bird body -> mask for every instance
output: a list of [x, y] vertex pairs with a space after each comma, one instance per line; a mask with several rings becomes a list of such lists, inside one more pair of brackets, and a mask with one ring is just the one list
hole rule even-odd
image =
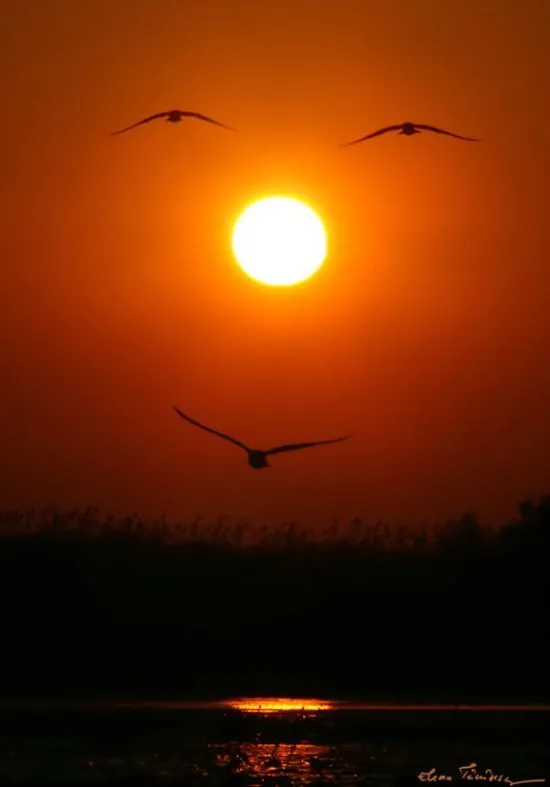
[[333, 439], [302, 443], [287, 444], [275, 447], [267, 450], [255, 449], [250, 448], [243, 443], [228, 435], [208, 427], [185, 414], [178, 407], [174, 406], [172, 407], [181, 418], [202, 429], [233, 443], [247, 452], [249, 466], [254, 469], [258, 470], [270, 466], [267, 460], [267, 456], [279, 453], [298, 450], [319, 445], [334, 443], [348, 439], [348, 436]]
[[454, 137], [466, 141], [479, 141], [478, 139], [465, 137], [443, 129], [424, 124], [417, 124], [410, 122], [403, 123], [385, 127], [362, 137], [342, 145], [343, 147], [357, 144], [371, 138], [393, 131], [397, 131], [399, 135], [411, 136], [419, 133], [423, 130]]
[[228, 126], [200, 113], [184, 110], [174, 109], [149, 116], [129, 126], [114, 132], [110, 135], [117, 135], [130, 130], [140, 125], [147, 123], [156, 119], [165, 118], [166, 122], [174, 123], [181, 122], [185, 117], [193, 118], [216, 125], [229, 130], [236, 131], [233, 128]]
[[248, 464], [254, 469], [262, 469], [270, 466], [266, 458], [266, 453], [258, 449], [249, 449], [248, 452]]
[[404, 135], [410, 136], [414, 134], [420, 133], [420, 131], [416, 128], [414, 124], [407, 122], [402, 124], [401, 128], [398, 133]]

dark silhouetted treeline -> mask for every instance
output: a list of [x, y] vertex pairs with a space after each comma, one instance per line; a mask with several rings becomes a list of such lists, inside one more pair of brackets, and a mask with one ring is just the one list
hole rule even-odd
[[238, 522], [172, 524], [163, 519], [145, 524], [137, 515], [120, 519], [102, 516], [94, 507], [80, 511], [0, 511], [0, 583], [2, 622], [0, 689], [3, 696], [172, 697], [286, 694], [360, 697], [369, 699], [460, 702], [469, 701], [550, 701], [548, 632], [550, 495], [539, 500], [520, 503], [515, 521], [489, 531], [470, 513], [427, 533], [360, 522], [336, 523], [316, 536], [291, 524], [275, 531]]

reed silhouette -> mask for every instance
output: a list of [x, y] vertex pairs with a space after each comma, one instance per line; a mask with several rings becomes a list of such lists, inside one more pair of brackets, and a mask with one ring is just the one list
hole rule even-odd
[[211, 523], [198, 516], [186, 522], [170, 522], [164, 516], [148, 523], [137, 515], [116, 518], [89, 507], [84, 510], [0, 510], [0, 590], [5, 667], [0, 678], [3, 696], [40, 694], [209, 696], [223, 694], [354, 696], [399, 700], [547, 700], [548, 653], [544, 600], [549, 594], [550, 496], [520, 502], [515, 519], [497, 528], [485, 528], [471, 512], [425, 532], [358, 519], [334, 522], [317, 535], [291, 522], [274, 529], [248, 522], [221, 518]]

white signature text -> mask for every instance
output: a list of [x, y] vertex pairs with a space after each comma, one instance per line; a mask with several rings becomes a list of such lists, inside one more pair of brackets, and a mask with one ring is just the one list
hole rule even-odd
[[[478, 769], [477, 763], [473, 762], [472, 763], [458, 767], [459, 779], [465, 781], [474, 781], [497, 782], [506, 784], [511, 786], [546, 782], [545, 778], [536, 778], [513, 780], [508, 776], [504, 774], [495, 773], [492, 769], [488, 768], [482, 771]], [[419, 780], [425, 782], [450, 782], [454, 781], [454, 777], [449, 774], [438, 772], [435, 767], [427, 771], [423, 771], [417, 774]]]

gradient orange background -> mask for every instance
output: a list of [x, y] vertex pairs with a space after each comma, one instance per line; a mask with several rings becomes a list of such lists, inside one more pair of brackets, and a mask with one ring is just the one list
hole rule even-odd
[[[93, 0], [15, 0], [1, 3], [0, 77], [2, 81], [1, 178], [0, 505], [95, 503], [113, 513], [239, 515], [272, 523], [288, 519], [329, 521], [335, 514], [430, 522], [474, 507], [485, 520], [512, 514], [518, 498], [550, 487], [550, 366], [548, 356], [550, 333], [550, 136], [548, 111], [550, 6], [547, 0], [391, 0], [263, 0]], [[303, 199], [322, 216], [329, 235], [329, 256], [320, 274], [290, 289], [265, 287], [244, 276], [231, 255], [231, 231], [237, 215], [253, 198], [285, 193]], [[273, 468], [254, 473], [238, 449], [179, 421], [171, 405], [256, 447], [355, 433], [351, 442], [273, 458]], [[343, 150], [338, 145], [391, 122], [427, 122], [483, 139], [475, 145], [426, 133], [410, 139], [389, 135]], [[239, 129], [239, 135], [193, 121], [173, 126], [157, 121], [115, 138], [109, 133], [151, 113], [175, 107], [203, 112]]]

